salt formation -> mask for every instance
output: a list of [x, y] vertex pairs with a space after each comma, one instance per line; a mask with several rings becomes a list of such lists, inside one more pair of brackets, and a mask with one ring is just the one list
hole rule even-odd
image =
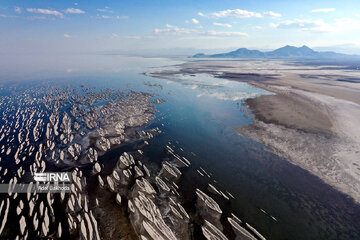
[[255, 228], [250, 225], [251, 224], [246, 223], [246, 225], [258, 238], [262, 240], [266, 240], [266, 238], [261, 235]]
[[[120, 206], [125, 200], [128, 207], [130, 221], [137, 235], [143, 239], [190, 239], [189, 216], [181, 205], [176, 190], [172, 185], [172, 181], [177, 181], [181, 175], [180, 170], [176, 167], [175, 162], [163, 162], [165, 168], [161, 169], [153, 178], [150, 178], [151, 174], [145, 164], [139, 159], [142, 155], [138, 153], [137, 159], [131, 154], [124, 152], [119, 158], [114, 170], [110, 175], [106, 176], [107, 181], [106, 185], [110, 192], [116, 192], [116, 201]], [[169, 176], [169, 171], [173, 171]], [[99, 182], [100, 186], [103, 183]]]
[[249, 233], [246, 229], [241, 226], [242, 222], [240, 219], [239, 219], [234, 215], [231, 216], [233, 217], [228, 217], [227, 219], [228, 221], [231, 225], [236, 235], [237, 239], [252, 240], [256, 240], [256, 238]]
[[222, 212], [222, 211], [217, 203], [210, 197], [199, 189], [196, 189], [197, 199], [197, 206], [199, 213], [203, 219], [207, 220], [221, 230], [222, 230], [222, 224], [220, 223], [220, 219]]
[[[9, 184], [8, 197], [1, 200], [0, 207], [0, 232], [1, 238], [12, 239], [26, 239], [49, 238], [55, 234], [59, 238], [64, 234], [73, 238], [96, 239], [101, 239], [96, 219], [92, 212], [88, 198], [86, 177], [75, 167], [86, 164], [93, 164], [94, 173], [98, 174], [102, 172], [102, 167], [97, 158], [110, 149], [130, 140], [146, 139], [150, 137], [137, 135], [132, 131], [126, 132], [126, 129], [143, 126], [153, 118], [154, 107], [149, 94], [132, 92], [124, 93], [114, 90], [96, 90], [89, 88], [55, 87], [33, 87], [25, 89], [20, 87], [14, 88], [10, 86], [8, 91], [0, 96], [0, 115], [2, 123], [0, 127], [0, 182]], [[49, 193], [45, 195], [39, 195], [31, 192], [32, 182], [29, 186], [26, 195], [19, 195], [13, 192], [15, 185], [24, 178], [26, 173], [53, 171], [54, 168], [65, 168], [73, 172], [71, 188], [71, 193], [60, 193], [60, 199]], [[102, 186], [109, 185], [115, 192], [116, 182], [120, 181], [120, 174], [114, 172], [113, 176], [116, 181], [106, 177], [106, 183], [102, 182]], [[9, 214], [18, 217], [10, 219], [20, 226], [18, 231], [9, 231], [8, 226], [13, 226], [8, 221]], [[136, 168], [136, 177], [144, 176], [145, 169]], [[59, 212], [60, 208], [54, 206], [62, 206], [66, 208], [66, 212]], [[125, 174], [130, 178], [133, 173], [128, 169]], [[117, 195], [117, 202], [121, 205], [121, 196]], [[16, 203], [11, 207], [10, 202]], [[62, 218], [65, 222], [59, 222]]]
[[202, 226], [202, 230], [205, 237], [209, 240], [217, 239], [218, 240], [228, 240], [228, 238], [216, 227], [209, 222], [210, 221], [205, 220], [205, 224]]
[[116, 196], [116, 201], [120, 206], [121, 204], [121, 195], [117, 193]]
[[[147, 129], [141, 128], [154, 118], [155, 108], [154, 101], [160, 104], [162, 100], [151, 100], [152, 95], [141, 92], [123, 92], [116, 90], [66, 86], [51, 87], [33, 87], [26, 89], [19, 87], [9, 88], [7, 92], [0, 96], [0, 116], [2, 123], [0, 127], [0, 183], [9, 183], [8, 195], [0, 200], [0, 237], [6, 239], [104, 239], [103, 234], [107, 229], [106, 221], [102, 221], [106, 205], [101, 198], [97, 191], [109, 194], [115, 208], [126, 209], [129, 225], [133, 234], [140, 239], [191, 239], [194, 226], [208, 239], [228, 239], [222, 232], [223, 227], [220, 218], [223, 214], [219, 205], [211, 196], [220, 196], [226, 201], [233, 197], [230, 193], [217, 188], [215, 182], [208, 185], [208, 189], [196, 189], [196, 208], [190, 210], [183, 207], [180, 181], [184, 174], [183, 170], [192, 166], [191, 162], [182, 155], [186, 150], [180, 147], [180, 155], [170, 141], [164, 148], [167, 156], [156, 168], [147, 158], [145, 147], [151, 144], [151, 139], [162, 132], [159, 128]], [[31, 188], [39, 184], [30, 183], [26, 194], [13, 193], [15, 185], [26, 178], [25, 173], [38, 173], [63, 170], [71, 172], [70, 192], [57, 194], [38, 194], [31, 192]], [[254, 228], [232, 216], [228, 220], [235, 234], [241, 238], [254, 239], [252, 232], [257, 238], [264, 239]], [[113, 148], [115, 152], [121, 147], [136, 141], [134, 152], [123, 152], [118, 156], [114, 168], [109, 168], [104, 158]], [[197, 171], [203, 178], [211, 179], [212, 175], [200, 167]], [[17, 225], [17, 229], [10, 228]]]
[[75, 170], [72, 175], [73, 184], [72, 182], [71, 192], [70, 196], [67, 201], [67, 210], [68, 224], [70, 229], [70, 233], [74, 233], [80, 230], [80, 234], [83, 239], [101, 239], [100, 236], [97, 220], [93, 216], [92, 210], [88, 208], [89, 204], [88, 197], [85, 190], [87, 187], [86, 178], [81, 178], [82, 172], [79, 170]]

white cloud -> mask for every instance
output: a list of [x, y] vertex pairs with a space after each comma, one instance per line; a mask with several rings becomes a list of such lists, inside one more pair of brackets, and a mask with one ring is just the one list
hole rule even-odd
[[335, 8], [324, 8], [320, 9], [313, 9], [312, 12], [332, 12], [336, 10]]
[[31, 16], [27, 17], [27, 19], [32, 20], [53, 20], [57, 19], [53, 17], [39, 16]]
[[63, 36], [65, 38], [71, 38], [71, 35], [65, 33]]
[[73, 8], [69, 8], [67, 9], [63, 12], [70, 14], [81, 14], [85, 13], [85, 11], [78, 9]]
[[214, 22], [213, 25], [218, 26], [230, 28], [233, 26], [231, 25], [226, 23], [222, 23]]
[[277, 17], [281, 17], [282, 15], [283, 14], [272, 12], [274, 11], [269, 11], [262, 13], [265, 15], [263, 16]]
[[274, 28], [278, 28], [280, 24], [270, 23], [270, 25], [269, 23], [270, 27]]
[[255, 26], [254, 29], [259, 30], [263, 29], [263, 27], [259, 26]]
[[166, 24], [166, 28], [160, 29], [157, 28], [154, 30], [155, 34], [174, 34], [178, 35], [185, 34], [189, 34], [197, 31], [194, 29], [179, 28], [179, 27], [168, 24]]
[[17, 18], [18, 16], [9, 15], [1, 14], [0, 13], [0, 17], [5, 18]]
[[130, 17], [126, 16], [116, 16], [102, 15], [97, 15], [98, 18], [109, 19], [119, 19], [117, 20], [127, 19]]
[[108, 8], [110, 7], [106, 7], [103, 9], [97, 9], [97, 11], [102, 12], [113, 13], [113, 11]]
[[192, 23], [197, 24], [199, 24], [199, 21], [197, 19], [193, 18], [192, 17], [192, 21], [191, 19]]
[[248, 34], [243, 32], [218, 32], [213, 30], [209, 30], [211, 31], [208, 31], [204, 33], [205, 35], [214, 36], [221, 36], [228, 37], [235, 36], [248, 37]]
[[224, 10], [216, 12], [211, 13], [212, 16], [219, 18], [233, 17], [236, 18], [248, 18], [255, 17], [259, 18], [263, 17], [261, 13], [253, 12], [241, 9], [226, 9], [228, 10]]
[[121, 36], [115, 33], [112, 33], [110, 36], [111, 39], [116, 38], [120, 38]]
[[130, 17], [128, 16], [116, 16], [113, 18], [118, 19], [127, 19]]
[[33, 13], [37, 13], [41, 14], [52, 15], [56, 16], [63, 17], [63, 14], [61, 12], [54, 10], [47, 9], [33, 8], [27, 8], [27, 11]]
[[342, 30], [360, 30], [360, 20], [356, 19], [348, 18], [340, 18], [335, 20], [336, 25], [335, 23], [337, 29]]
[[335, 30], [334, 27], [329, 24], [325, 23], [322, 19], [318, 20], [298, 19], [293, 19], [295, 20], [290, 20], [286, 21], [276, 24], [271, 24], [272, 27], [274, 27], [282, 29], [298, 29], [304, 31], [325, 32], [330, 32]]
[[333, 24], [329, 24], [323, 21], [322, 19], [316, 20], [298, 19], [286, 21], [276, 24], [273, 23], [269, 25], [274, 28], [289, 29], [296, 29], [304, 31], [323, 32], [338, 32], [350, 30], [360, 30], [360, 20], [355, 18], [336, 18], [338, 19], [334, 19], [334, 23]]
[[22, 13], [22, 8], [17, 6], [15, 6], [14, 9], [15, 12], [19, 14]]
[[205, 16], [206, 15], [201, 12], [198, 12], [197, 14], [202, 17], [203, 17]]
[[360, 19], [360, 14], [355, 14], [355, 17], [359, 17]]

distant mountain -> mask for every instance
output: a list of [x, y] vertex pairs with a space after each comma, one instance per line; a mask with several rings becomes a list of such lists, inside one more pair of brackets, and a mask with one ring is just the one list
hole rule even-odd
[[244, 48], [240, 48], [236, 50], [231, 52], [219, 54], [216, 54], [210, 55], [217, 58], [227, 57], [236, 58], [240, 57], [245, 56], [252, 58], [260, 58], [265, 56], [266, 55], [262, 52], [258, 50], [251, 50]]
[[333, 51], [338, 53], [349, 54], [353, 54], [360, 55], [360, 45], [354, 44], [339, 44], [341, 45], [324, 46], [320, 46], [312, 48], [316, 51]]
[[360, 58], [360, 56], [356, 55], [348, 55], [339, 53], [331, 52], [321, 52], [315, 51], [307, 46], [297, 47], [287, 45], [287, 46], [282, 47], [272, 51], [264, 52], [257, 50], [250, 50], [246, 48], [240, 48], [234, 51], [224, 53], [207, 55], [203, 53], [199, 53], [192, 56], [192, 58], [273, 58], [278, 59], [276, 58], [297, 59], [312, 59], [335, 58]]
[[317, 52], [306, 46], [305, 45], [301, 47], [296, 47], [287, 45], [287, 46], [282, 47], [270, 52], [268, 52], [264, 55], [278, 57], [303, 57], [314, 56], [318, 56], [318, 52]]

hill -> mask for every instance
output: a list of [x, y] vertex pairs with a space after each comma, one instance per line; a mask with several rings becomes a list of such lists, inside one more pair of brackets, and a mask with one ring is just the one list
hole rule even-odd
[[360, 58], [360, 56], [356, 55], [350, 55], [333, 52], [329, 51], [325, 52], [316, 51], [306, 46], [299, 47], [291, 46], [287, 45], [287, 46], [282, 47], [272, 51], [264, 52], [257, 50], [250, 50], [246, 48], [240, 48], [234, 51], [223, 53], [207, 55], [203, 53], [199, 53], [192, 56], [192, 58], [272, 58], [276, 59], [279, 58], [284, 59], [282, 58], [289, 59], [318, 59], [341, 58], [341, 59], [348, 58]]

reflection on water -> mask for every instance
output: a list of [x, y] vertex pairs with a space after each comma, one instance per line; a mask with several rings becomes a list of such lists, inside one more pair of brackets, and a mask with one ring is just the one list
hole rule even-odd
[[[221, 191], [230, 193], [233, 197], [227, 201], [212, 194], [226, 214], [232, 212], [252, 225], [268, 239], [357, 239], [360, 235], [360, 207], [342, 194], [336, 191], [305, 171], [270, 153], [261, 145], [238, 135], [233, 128], [248, 124], [252, 121], [243, 113], [247, 111], [241, 104], [245, 98], [269, 93], [242, 83], [213, 78], [207, 75], [181, 76], [173, 80], [156, 79], [140, 74], [146, 71], [152, 71], [153, 67], [160, 67], [177, 63], [164, 59], [146, 59], [117, 56], [84, 56], [66, 57], [48, 60], [41, 58], [32, 62], [29, 56], [24, 56], [19, 66], [24, 72], [15, 71], [13, 59], [0, 68], [2, 80], [36, 80], [61, 81], [68, 84], [115, 88], [150, 92], [167, 101], [157, 106], [156, 118], [147, 128], [159, 127], [164, 132], [151, 140], [149, 145], [143, 149], [149, 160], [155, 163], [166, 157], [163, 147], [171, 140], [175, 149], [193, 163], [185, 172], [180, 184], [185, 191], [183, 200], [187, 209], [193, 209], [195, 188], [207, 189], [209, 182]], [[197, 170], [205, 170], [207, 174], [200, 175]], [[222, 219], [225, 226], [227, 219]], [[225, 227], [225, 232], [230, 229]]]

